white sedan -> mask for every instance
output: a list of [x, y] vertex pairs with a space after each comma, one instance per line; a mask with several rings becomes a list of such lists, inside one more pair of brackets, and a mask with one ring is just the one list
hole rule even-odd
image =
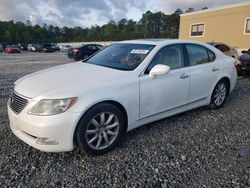
[[213, 108], [218, 108], [222, 106], [226, 98], [235, 87], [237, 76], [233, 58], [228, 57], [212, 46], [201, 42], [178, 40], [145, 39], [119, 42], [108, 47], [84, 61], [55, 67], [28, 75], [16, 81], [13, 93], [8, 102], [8, 112], [11, 129], [16, 136], [28, 144], [42, 151], [55, 152], [70, 151], [76, 146], [89, 154], [102, 154], [112, 149], [123, 137], [129, 131], [139, 126], [195, 108], [208, 105]]

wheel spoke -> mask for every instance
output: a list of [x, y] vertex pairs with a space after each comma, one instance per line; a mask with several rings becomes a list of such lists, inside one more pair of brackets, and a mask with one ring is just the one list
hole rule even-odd
[[107, 135], [104, 131], [103, 135], [106, 145], [109, 145], [109, 140]]
[[103, 112], [100, 116], [100, 125], [104, 125], [105, 121], [105, 114]]
[[220, 88], [221, 90], [225, 89], [224, 83], [223, 85], [222, 83]]
[[89, 134], [94, 134], [98, 133], [99, 130], [97, 129], [93, 129], [95, 130], [87, 130], [86, 133]]
[[105, 123], [104, 125], [106, 125], [110, 124], [110, 123], [112, 120], [114, 116], [112, 113], [111, 115], [109, 115], [108, 119]]
[[117, 134], [115, 132], [108, 130], [107, 133], [109, 135], [115, 136]]
[[89, 140], [88, 144], [90, 144], [94, 142], [99, 136], [97, 133], [91, 140]]
[[95, 127], [100, 127], [100, 124], [94, 119], [92, 119], [91, 122]]
[[118, 122], [116, 122], [112, 124], [105, 127], [106, 130], [109, 130], [118, 126]]
[[220, 96], [220, 104], [222, 104], [223, 100], [222, 96], [221, 98]]
[[100, 146], [102, 140], [102, 136], [99, 136], [99, 138], [96, 146], [97, 150]]
[[217, 104], [218, 106], [219, 97], [216, 97], [215, 104]]

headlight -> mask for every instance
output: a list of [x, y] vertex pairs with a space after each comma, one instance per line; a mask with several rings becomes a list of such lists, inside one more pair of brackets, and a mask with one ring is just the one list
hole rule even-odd
[[68, 98], [66, 99], [44, 99], [40, 101], [33, 107], [27, 112], [30, 114], [41, 116], [45, 116], [54, 115], [64, 112], [77, 102], [77, 98]]

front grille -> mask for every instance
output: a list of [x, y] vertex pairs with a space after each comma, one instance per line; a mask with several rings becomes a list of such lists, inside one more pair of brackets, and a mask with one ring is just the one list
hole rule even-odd
[[10, 106], [13, 111], [17, 113], [19, 113], [24, 109], [28, 102], [28, 100], [18, 95], [14, 92], [13, 92], [10, 98]]

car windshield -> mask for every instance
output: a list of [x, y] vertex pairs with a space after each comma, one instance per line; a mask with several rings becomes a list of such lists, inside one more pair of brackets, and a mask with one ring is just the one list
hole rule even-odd
[[130, 71], [128, 70], [133, 70], [140, 65], [140, 64], [155, 46], [153, 45], [139, 44], [135, 44], [117, 43], [119, 44], [114, 44], [106, 48], [105, 48], [91, 58], [87, 59], [86, 63], [88, 63], [102, 66], [121, 70], [125, 70]]

